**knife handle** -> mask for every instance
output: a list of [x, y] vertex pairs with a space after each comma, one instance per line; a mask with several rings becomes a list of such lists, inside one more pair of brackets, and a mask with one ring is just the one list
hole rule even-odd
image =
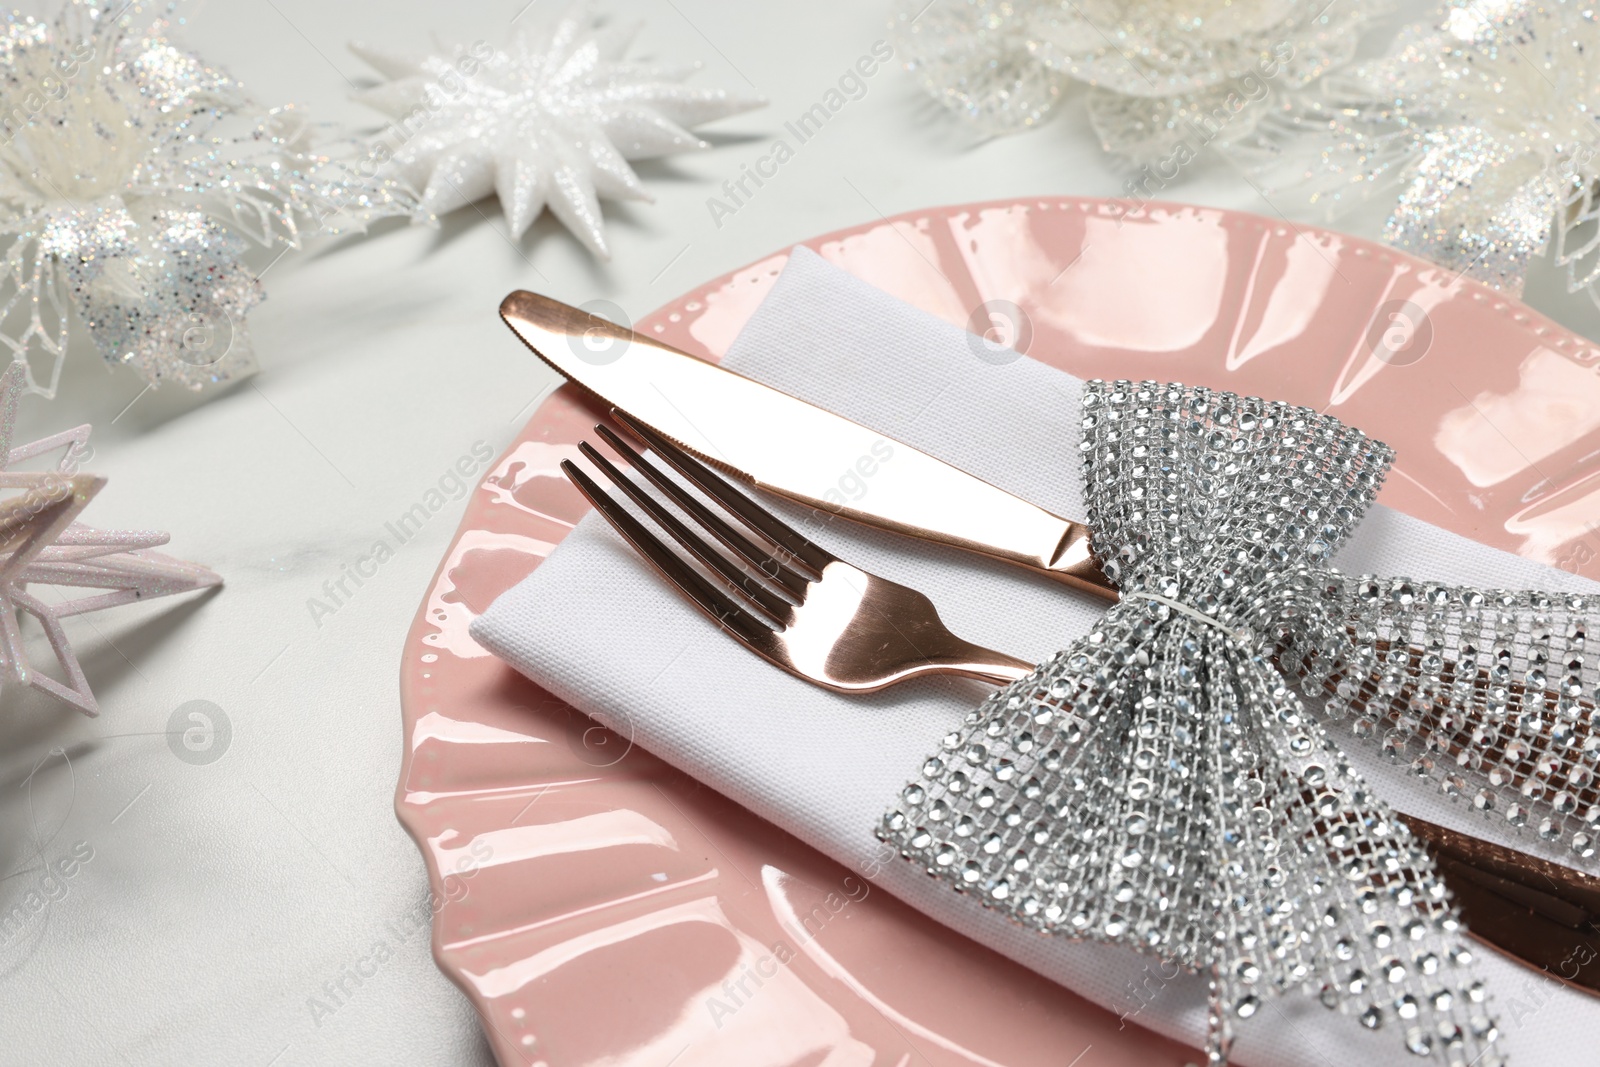
[[1513, 849], [1454, 831], [1414, 816], [1402, 814], [1398, 817], [1426, 844], [1449, 888], [1472, 936], [1573, 987], [1592, 994], [1600, 993], [1600, 879]]

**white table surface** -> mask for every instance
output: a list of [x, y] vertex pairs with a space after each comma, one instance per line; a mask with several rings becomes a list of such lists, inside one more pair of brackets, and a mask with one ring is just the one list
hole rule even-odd
[[[515, 245], [493, 201], [445, 218], [437, 231], [388, 225], [367, 239], [324, 243], [275, 263], [263, 278], [270, 297], [250, 319], [262, 372], [204, 403], [172, 388], [146, 394], [132, 373], [110, 373], [91, 351], [74, 350], [58, 401], [26, 400], [22, 438], [92, 421], [95, 470], [111, 480], [85, 517], [96, 525], [170, 529], [173, 553], [214, 566], [228, 581], [221, 593], [127, 607], [76, 620], [69, 629], [104, 711], [94, 721], [25, 691], [5, 691], [0, 708], [0, 912], [40, 884], [39, 863], [93, 849], [47, 910], [0, 944], [0, 1064], [302, 1064], [490, 1064], [472, 1009], [431, 962], [426, 928], [406, 932], [406, 917], [427, 899], [422, 863], [391, 809], [401, 750], [397, 680], [401, 642], [462, 511], [453, 501], [320, 626], [306, 606], [480, 439], [500, 450], [554, 380], [499, 323], [494, 308], [510, 288], [535, 288], [574, 303], [604, 297], [637, 318], [696, 284], [812, 235], [922, 206], [1013, 196], [1118, 193], [1123, 176], [1096, 149], [1079, 104], [1032, 134], [981, 143], [928, 102], [898, 68], [883, 71], [735, 215], [716, 226], [704, 202], [887, 32], [885, 1], [606, 0], [602, 10], [646, 20], [635, 53], [703, 64], [699, 84], [753, 85], [771, 105], [713, 126], [714, 149], [640, 167], [657, 199], [653, 205], [606, 206], [614, 261], [599, 265], [547, 217]], [[370, 73], [344, 47], [352, 38], [395, 49], [426, 47], [431, 37], [502, 44], [525, 0], [430, 5], [419, 0], [203, 0], [185, 7], [181, 37], [244, 81], [264, 103], [297, 102], [332, 120], [371, 122], [347, 94]], [[192, 699], [214, 702], [233, 730], [221, 757], [199, 766], [176, 759], [164, 735], [174, 710]], [[1171, 185], [1166, 197], [1275, 215], [1278, 210], [1222, 166], [1206, 164]], [[1530, 285], [1530, 303], [1597, 338], [1600, 316], [1586, 297], [1565, 295], [1546, 264]], [[384, 941], [393, 956], [332, 1001], [324, 989]], [[537, 0], [525, 19], [546, 14], [556, 0]]]

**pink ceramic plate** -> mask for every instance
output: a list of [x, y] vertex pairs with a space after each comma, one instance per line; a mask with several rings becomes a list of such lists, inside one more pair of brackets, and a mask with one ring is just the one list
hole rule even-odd
[[[1095, 1066], [1180, 1064], [1193, 1055], [933, 924], [823, 857], [585, 719], [493, 659], [467, 636], [468, 622], [541, 561], [587, 508], [557, 471], [596, 419], [564, 388], [544, 403], [478, 489], [407, 639], [402, 682], [406, 750], [396, 809], [423, 852], [438, 901], [432, 941], [438, 963], [476, 1005], [500, 1064], [524, 1067], [849, 1067], [965, 1064], [1062, 1067], [1092, 1045]], [[806, 242], [840, 267], [951, 322], [976, 325], [1079, 377], [1160, 377], [1279, 398], [1329, 411], [1398, 447], [1400, 464], [1382, 495], [1387, 504], [1495, 546], [1596, 574], [1590, 528], [1600, 516], [1600, 384], [1596, 347], [1491, 290], [1370, 242], [1225, 211], [1156, 205], [1124, 218], [1106, 201], [1053, 198], [921, 211]], [[698, 289], [638, 325], [680, 348], [717, 360], [776, 278], [787, 257], [781, 253]]]

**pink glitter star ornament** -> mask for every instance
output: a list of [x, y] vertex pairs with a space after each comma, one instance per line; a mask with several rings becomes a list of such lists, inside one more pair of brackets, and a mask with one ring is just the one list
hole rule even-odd
[[[107, 480], [77, 471], [86, 450], [90, 427], [85, 425], [12, 448], [18, 402], [27, 387], [26, 370], [15, 361], [0, 378], [0, 491], [17, 491], [0, 502], [0, 686], [24, 685], [54, 697], [93, 717], [99, 707], [61, 623], [65, 618], [131, 602], [219, 585], [223, 579], [210, 569], [151, 551], [170, 539], [159, 531], [99, 530], [75, 521]], [[21, 613], [33, 616], [44, 630], [64, 681], [35, 668], [27, 657], [20, 625]], [[57, 449], [63, 450], [54, 470], [14, 472], [13, 465]], [[36, 585], [54, 588], [57, 598], [48, 603], [29, 588]], [[64, 590], [91, 589], [99, 592], [73, 597]]]

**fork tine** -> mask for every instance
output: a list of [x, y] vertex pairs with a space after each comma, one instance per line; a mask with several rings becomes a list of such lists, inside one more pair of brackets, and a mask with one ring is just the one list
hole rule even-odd
[[838, 561], [836, 557], [817, 546], [750, 498], [735, 489], [708, 467], [667, 438], [622, 411], [613, 409], [612, 414], [625, 428], [699, 489], [741, 520], [746, 526], [789, 554], [802, 565], [818, 575], [830, 564]]
[[773, 632], [744, 607], [705, 579], [606, 493], [577, 465], [568, 460], [560, 464], [564, 473], [596, 509], [637, 552], [692, 602], [731, 634], [759, 652]]
[[703, 535], [698, 535], [660, 502], [644, 491], [588, 442], [580, 442], [580, 453], [598, 468], [609, 481], [623, 492], [684, 549], [755, 603], [775, 624], [785, 625], [790, 617], [790, 604], [714, 548]]
[[770, 580], [782, 587], [797, 600], [804, 598], [807, 578], [788, 567], [743, 535], [728, 521], [650, 463], [607, 426], [598, 425], [594, 428], [604, 441], [672, 501], [721, 542]]

